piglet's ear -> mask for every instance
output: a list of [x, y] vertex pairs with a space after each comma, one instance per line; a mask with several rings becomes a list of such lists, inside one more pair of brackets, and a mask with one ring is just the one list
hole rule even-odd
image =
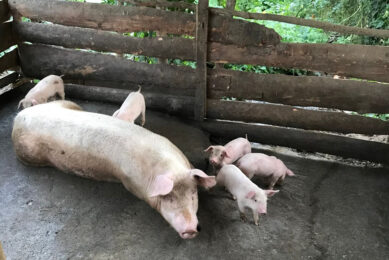
[[190, 175], [196, 180], [197, 184], [202, 186], [206, 188], [210, 188], [216, 185], [216, 183], [215, 176], [209, 176], [202, 171], [197, 169], [194, 169], [190, 170]]
[[163, 175], [157, 175], [152, 185], [151, 186], [149, 193], [149, 197], [161, 196], [166, 195], [172, 191], [174, 184], [172, 180], [165, 174]]
[[38, 104], [38, 103], [36, 99], [32, 99], [31, 101], [34, 106]]
[[279, 190], [264, 190], [265, 193], [267, 197], [271, 197], [275, 194], [279, 192]]
[[205, 152], [212, 151], [213, 150], [213, 146], [209, 146], [208, 148], [203, 151]]
[[250, 199], [252, 199], [255, 195], [255, 191], [251, 191], [246, 194], [245, 198]]
[[20, 101], [17, 108], [19, 110], [24, 100], [23, 98], [21, 101], [20, 99]]
[[223, 155], [228, 158], [231, 158], [228, 152], [227, 151], [223, 151]]

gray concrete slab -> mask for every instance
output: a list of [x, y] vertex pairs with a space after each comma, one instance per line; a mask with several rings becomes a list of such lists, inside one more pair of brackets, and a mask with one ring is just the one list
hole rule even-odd
[[[292, 158], [282, 158], [287, 166], [300, 176], [287, 179], [280, 192], [269, 201], [267, 215], [260, 218], [260, 226], [255, 226], [250, 218], [248, 223], [241, 222], [235, 201], [226, 198], [224, 191], [218, 188], [210, 191], [200, 191], [198, 217], [203, 229], [198, 237], [192, 240], [182, 240], [157, 212], [128, 192], [121, 184], [98, 182], [63, 173], [53, 168], [27, 167], [16, 160], [11, 141], [12, 120], [16, 114], [17, 99], [1, 100], [0, 106], [0, 239], [8, 259], [312, 259], [389, 259], [389, 173], [383, 169], [356, 168], [337, 164]], [[111, 114], [117, 106], [83, 101], [79, 103], [87, 110]], [[165, 133], [170, 131], [165, 123]], [[169, 116], [169, 120], [179, 120]]]

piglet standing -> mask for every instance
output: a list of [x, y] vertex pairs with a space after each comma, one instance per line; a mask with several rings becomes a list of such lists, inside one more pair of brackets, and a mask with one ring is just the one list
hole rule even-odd
[[231, 141], [224, 146], [216, 145], [218, 146], [209, 146], [204, 152], [210, 152], [209, 161], [215, 168], [220, 168], [224, 165], [233, 163], [241, 157], [248, 153], [251, 153], [251, 146], [250, 142], [246, 139], [241, 137]]
[[23, 109], [39, 104], [45, 103], [56, 99], [60, 99], [65, 100], [64, 84], [62, 78], [59, 76], [54, 75], [50, 75], [45, 77], [28, 92], [24, 99], [19, 102], [18, 109], [21, 107]]
[[284, 163], [276, 157], [267, 155], [262, 153], [250, 153], [245, 155], [236, 162], [236, 166], [250, 179], [256, 176], [260, 177], [265, 183], [269, 185], [269, 189], [273, 189], [275, 184], [282, 184], [286, 176], [294, 176], [294, 173], [286, 167]]
[[255, 225], [259, 225], [259, 214], [267, 214], [267, 199], [279, 191], [277, 190], [263, 190], [256, 185], [248, 178], [241, 171], [241, 170], [234, 165], [224, 165], [220, 170], [217, 176], [217, 184], [225, 187], [237, 200], [238, 206], [241, 216], [242, 220], [246, 220], [245, 213], [245, 209], [248, 208], [252, 210]]
[[138, 88], [140, 89], [136, 92], [131, 92], [126, 99], [120, 108], [120, 109], [114, 112], [113, 116], [128, 122], [133, 123], [140, 114], [142, 114], [142, 118], [141, 123], [142, 127], [145, 123], [145, 109], [146, 109], [144, 97], [140, 92], [141, 91], [141, 87]]

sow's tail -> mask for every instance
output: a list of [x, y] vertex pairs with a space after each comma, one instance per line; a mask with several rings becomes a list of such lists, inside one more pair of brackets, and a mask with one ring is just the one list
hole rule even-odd
[[289, 176], [295, 176], [295, 174], [289, 169], [287, 169], [286, 174]]
[[141, 86], [139, 85], [138, 84], [139, 88], [137, 92], [140, 93], [141, 91]]

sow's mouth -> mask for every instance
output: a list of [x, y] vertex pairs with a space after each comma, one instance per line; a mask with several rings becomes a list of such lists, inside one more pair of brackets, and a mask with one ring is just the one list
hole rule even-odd
[[180, 233], [181, 238], [186, 239], [191, 239], [197, 236], [198, 232], [194, 230], [192, 231], [188, 231]]

